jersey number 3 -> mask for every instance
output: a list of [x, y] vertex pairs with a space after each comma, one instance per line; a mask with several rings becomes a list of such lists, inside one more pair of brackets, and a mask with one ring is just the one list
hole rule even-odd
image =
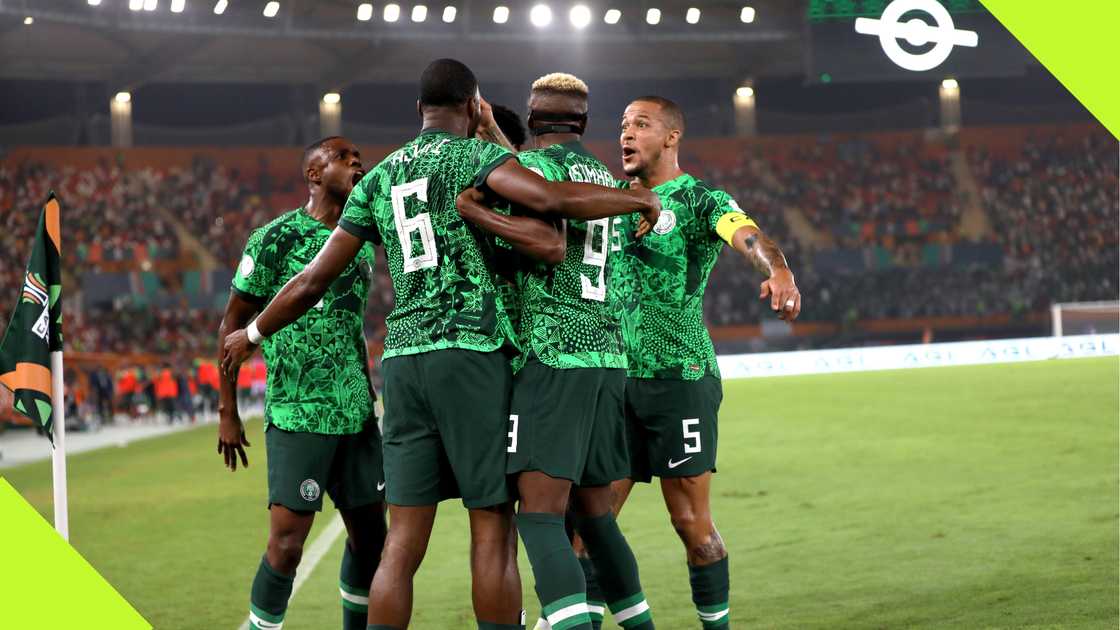
[[[411, 218], [406, 217], [406, 199], [414, 194], [426, 207], [428, 178], [423, 178], [403, 184], [391, 186], [391, 199], [394, 216], [394, 222], [403, 257], [403, 272], [407, 273], [438, 266], [437, 251], [430, 213], [422, 212]], [[413, 232], [418, 232], [421, 249], [420, 253], [414, 252]]]

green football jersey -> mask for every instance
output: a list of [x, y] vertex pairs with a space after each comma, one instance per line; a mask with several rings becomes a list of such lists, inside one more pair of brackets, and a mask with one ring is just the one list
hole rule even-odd
[[429, 129], [385, 158], [352, 190], [339, 226], [362, 239], [384, 244], [395, 295], [395, 306], [386, 319], [385, 358], [453, 348], [489, 352], [517, 342], [487, 260], [488, 240], [480, 237], [458, 214], [455, 201], [459, 193], [472, 186], [484, 187], [486, 176], [513, 155], [502, 147], [474, 138], [468, 139], [437, 129]]
[[[265, 410], [265, 420], [283, 430], [328, 434], [351, 434], [360, 432], [365, 422], [373, 416], [374, 402], [367, 372], [367, 354], [363, 322], [375, 260], [372, 246], [365, 244], [355, 259], [332, 284], [320, 302], [299, 319], [263, 341], [263, 353], [268, 373]], [[233, 291], [244, 299], [264, 305], [295, 275], [305, 268], [317, 254], [330, 236], [331, 230], [301, 208], [286, 213], [251, 233], [232, 283]]]
[[652, 189], [660, 197], [663, 207], [659, 221], [650, 233], [640, 239], [630, 238], [637, 226], [637, 215], [628, 215], [613, 234], [612, 259], [616, 264], [615, 277], [611, 284], [612, 302], [621, 313], [630, 377], [697, 380], [707, 375], [720, 376], [714, 348], [704, 322], [703, 299], [709, 276], [724, 243], [715, 229], [723, 215], [743, 212], [729, 195], [687, 174], [683, 174]]
[[[594, 220], [563, 220], [558, 224], [566, 241], [566, 254], [563, 262], [551, 267], [539, 264], [526, 266], [521, 273], [520, 289], [521, 309], [519, 334], [524, 351], [520, 364], [532, 357], [556, 369], [581, 368], [625, 368], [627, 363], [617, 314], [608, 303], [610, 228], [611, 218]], [[575, 181], [614, 187], [615, 181], [608, 168], [592, 155], [578, 141], [520, 153], [517, 157], [523, 166], [537, 172], [550, 181]]]

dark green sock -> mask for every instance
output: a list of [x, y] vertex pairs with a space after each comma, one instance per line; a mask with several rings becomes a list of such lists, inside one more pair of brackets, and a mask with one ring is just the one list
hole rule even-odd
[[600, 586], [593, 562], [589, 557], [578, 557], [579, 561], [584, 574], [586, 586], [588, 608], [593, 630], [600, 630], [606, 609], [606, 601]]
[[344, 630], [361, 630], [367, 627], [369, 590], [381, 553], [366, 558], [352, 554], [350, 540], [347, 538], [340, 569], [340, 591]]
[[250, 628], [254, 630], [273, 630], [282, 626], [293, 584], [294, 576], [286, 576], [277, 572], [269, 565], [266, 556], [262, 558], [251, 588], [250, 617]]
[[601, 516], [580, 518], [577, 522], [577, 529], [587, 548], [606, 602], [616, 622], [626, 630], [653, 630], [654, 626], [650, 609], [641, 587], [637, 562], [612, 513], [608, 512]]
[[591, 624], [587, 609], [584, 577], [564, 528], [563, 516], [544, 513], [520, 513], [515, 518], [518, 531], [523, 541], [535, 577], [535, 588], [542, 606], [542, 616], [548, 620], [553, 630], [591, 630]]
[[525, 626], [522, 624], [503, 624], [480, 621], [478, 621], [478, 630], [525, 630]]
[[699, 567], [689, 565], [689, 569], [692, 597], [704, 630], [729, 630], [729, 559], [726, 557], [716, 563]]

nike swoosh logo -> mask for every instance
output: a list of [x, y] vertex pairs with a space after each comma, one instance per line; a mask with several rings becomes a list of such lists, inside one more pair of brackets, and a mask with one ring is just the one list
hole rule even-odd
[[380, 491], [384, 490], [386, 483], [384, 482], [379, 482], [377, 485], [377, 490]]
[[671, 469], [675, 468], [688, 461], [693, 458], [691, 456], [675, 462], [671, 458], [668, 463], [668, 467]]

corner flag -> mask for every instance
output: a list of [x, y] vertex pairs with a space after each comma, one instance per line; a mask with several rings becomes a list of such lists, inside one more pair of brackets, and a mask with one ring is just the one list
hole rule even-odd
[[0, 384], [13, 391], [14, 409], [42, 427], [54, 446], [52, 454], [55, 528], [64, 539], [68, 539], [68, 503], [67, 499], [61, 302], [60, 204], [52, 191], [42, 210], [25, 275], [22, 291], [0, 345]]

